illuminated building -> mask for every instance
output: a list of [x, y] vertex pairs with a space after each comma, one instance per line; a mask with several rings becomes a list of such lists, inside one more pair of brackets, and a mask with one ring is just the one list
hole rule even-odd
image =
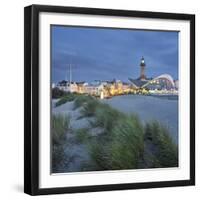
[[147, 78], [145, 74], [146, 63], [145, 62], [144, 58], [142, 57], [140, 64], [140, 74], [139, 78], [135, 79], [129, 78], [129, 79], [134, 87], [140, 92], [142, 93], [147, 93], [144, 91], [145, 92], [141, 92], [142, 90], [143, 89], [151, 91], [158, 90], [163, 92], [163, 93], [167, 91], [177, 90], [178, 89], [177, 84], [178, 86], [178, 80], [175, 82], [170, 74], [162, 74], [154, 78]]

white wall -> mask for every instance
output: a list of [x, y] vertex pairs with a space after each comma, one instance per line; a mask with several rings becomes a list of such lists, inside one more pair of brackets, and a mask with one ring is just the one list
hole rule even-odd
[[[152, 11], [175, 12], [179, 12], [196, 14], [197, 25], [200, 17], [200, 7], [198, 4], [199, 0], [168, 0], [164, 1], [158, 0], [125, 0], [121, 1], [113, 0], [87, 0], [83, 1], [79, 0], [50, 0], [52, 1], [38, 0], [33, 1], [27, 0], [5, 0], [1, 1], [0, 22], [1, 27], [0, 32], [0, 85], [1, 89], [0, 108], [0, 125], [1, 129], [0, 134], [1, 137], [0, 142], [0, 199], [18, 199], [22, 200], [31, 198], [30, 196], [23, 194], [23, 7], [32, 4], [44, 4], [78, 6], [122, 9], [143, 10]], [[163, 199], [197, 199], [197, 196], [200, 195], [200, 137], [198, 132], [200, 131], [200, 123], [197, 123], [197, 129], [196, 139], [197, 143], [196, 148], [197, 153], [196, 157], [197, 163], [197, 172], [196, 176], [197, 186], [155, 189], [137, 190], [81, 194], [59, 195], [56, 196], [52, 195], [47, 197], [50, 199], [88, 199], [129, 199]], [[199, 41], [200, 29], [198, 25], [196, 32], [196, 44], [200, 44]], [[197, 103], [200, 102], [200, 90], [198, 87], [197, 92]], [[200, 53], [200, 47], [196, 45], [196, 55]], [[196, 56], [196, 66], [200, 65], [200, 62]], [[196, 74], [200, 74], [200, 69], [196, 67]], [[200, 120], [200, 113], [197, 113], [197, 121]], [[47, 196], [41, 196], [36, 199], [45, 199]], [[196, 85], [200, 85], [200, 81], [198, 81]], [[199, 111], [199, 103], [196, 106]]]

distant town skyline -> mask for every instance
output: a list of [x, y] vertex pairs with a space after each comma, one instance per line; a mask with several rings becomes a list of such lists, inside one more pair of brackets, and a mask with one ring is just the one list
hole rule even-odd
[[140, 60], [143, 55], [146, 65], [145, 73], [147, 77], [155, 77], [161, 74], [170, 74], [174, 79], [178, 79], [178, 32], [155, 31], [119, 29], [97, 28], [76, 27], [60, 26], [55, 25], [51, 27], [51, 44], [52, 52], [51, 56], [52, 68], [52, 82], [57, 82], [63, 80], [69, 80], [69, 64], [72, 64], [72, 81], [83, 81], [90, 82], [94, 80], [108, 80], [117, 79], [128, 82], [128, 78], [138, 78], [140, 73]]

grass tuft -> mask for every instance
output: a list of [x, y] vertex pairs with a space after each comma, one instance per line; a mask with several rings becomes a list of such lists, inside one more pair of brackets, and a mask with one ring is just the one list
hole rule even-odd
[[120, 119], [117, 124], [112, 131], [112, 134], [113, 140], [111, 143], [111, 152], [112, 168], [115, 169], [133, 169], [138, 167], [139, 158], [140, 158], [143, 152], [144, 148], [144, 141], [143, 137], [144, 135], [143, 131], [143, 127], [139, 119], [135, 116], [130, 116], [132, 117], [128, 117]]
[[95, 170], [111, 170], [112, 168], [110, 156], [110, 144], [107, 139], [108, 138], [96, 138], [96, 139], [92, 141], [92, 142], [88, 144], [88, 148], [89, 152], [92, 162], [93, 163], [95, 163]]
[[104, 129], [107, 134], [109, 134], [114, 126], [117, 124], [118, 119], [123, 118], [124, 118], [125, 115], [122, 113], [111, 107], [107, 104], [101, 104], [96, 108], [95, 113], [95, 120], [94, 125], [99, 126]]
[[70, 119], [68, 116], [60, 115], [53, 115], [52, 118], [52, 157], [52, 171], [55, 172], [62, 166], [63, 166], [68, 158], [66, 156], [64, 152], [64, 148], [67, 144], [66, 143], [66, 137], [67, 132], [69, 129]]
[[84, 106], [82, 105], [86, 103], [90, 100], [95, 98], [94, 97], [87, 95], [80, 95], [78, 96], [77, 96], [74, 102], [74, 109], [78, 108], [82, 106]]
[[[144, 147], [144, 140], [143, 135], [144, 137], [143, 127], [138, 117], [133, 115], [131, 116], [126, 116], [117, 111], [116, 111], [108, 106], [103, 105], [106, 111], [105, 115], [101, 115], [99, 118], [99, 123], [108, 131], [110, 131], [109, 134], [105, 134], [101, 135], [98, 139], [89, 146], [89, 152], [93, 161], [98, 167], [98, 169], [105, 170], [133, 169], [138, 167], [139, 159], [142, 155]], [[113, 119], [114, 116], [115, 122]]]
[[56, 107], [66, 103], [67, 102], [73, 101], [78, 95], [79, 97], [79, 94], [75, 93], [67, 93], [57, 101], [55, 105]]
[[94, 116], [95, 112], [97, 108], [100, 104], [99, 101], [93, 98], [92, 99], [88, 99], [87, 102], [88, 103], [83, 104], [83, 108], [81, 112], [83, 115], [83, 116], [88, 117]]
[[154, 162], [154, 167], [177, 167], [178, 165], [178, 148], [176, 144], [175, 144], [170, 136], [169, 130], [167, 128], [160, 124], [156, 121], [155, 121], [151, 123], [147, 123], [145, 129], [145, 136], [146, 140], [150, 141], [154, 146], [154, 149], [156, 149], [153, 153], [155, 159], [156, 165]]
[[65, 135], [67, 132], [69, 128], [70, 122], [70, 118], [69, 116], [61, 115], [53, 115], [52, 118], [52, 134], [53, 144], [57, 144], [61, 143], [65, 136]]

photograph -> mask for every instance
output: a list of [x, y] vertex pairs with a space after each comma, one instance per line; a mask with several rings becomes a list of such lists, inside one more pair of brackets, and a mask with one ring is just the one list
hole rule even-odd
[[26, 121], [24, 128], [24, 192], [33, 195], [71, 193], [154, 188], [195, 185], [195, 14], [157, 12], [78, 7], [39, 5], [25, 6], [24, 41], [25, 46], [24, 57], [24, 113]]
[[50, 131], [51, 145], [50, 158], [51, 174], [63, 173], [75, 173], [104, 171], [135, 170], [149, 170], [157, 168], [179, 168], [179, 65], [179, 31], [124, 28], [61, 25], [51, 24], [50, 29], [50, 53], [51, 77], [50, 86], [51, 90], [50, 101], [51, 110]]

